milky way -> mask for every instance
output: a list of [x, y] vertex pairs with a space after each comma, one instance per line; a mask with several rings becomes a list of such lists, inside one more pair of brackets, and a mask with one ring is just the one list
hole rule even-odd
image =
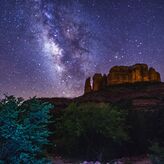
[[135, 63], [145, 63], [156, 68], [161, 74], [163, 80], [164, 78], [164, 49], [163, 45], [164, 41], [164, 4], [163, 0], [102, 0], [104, 1], [95, 0], [7, 0], [0, 4], [0, 97], [5, 93], [25, 97], [25, 98], [34, 96], [43, 97], [74, 97], [82, 94], [85, 80], [88, 76], [92, 76], [96, 72], [107, 73], [112, 66], [117, 65], [131, 65]]
[[[36, 10], [37, 11], [33, 10], [35, 19], [35, 25], [34, 29], [38, 32], [37, 34], [38, 42], [41, 44], [43, 56], [45, 56], [44, 59], [47, 63], [47, 66], [50, 71], [50, 76], [54, 81], [54, 82], [61, 91], [60, 94], [71, 96], [81, 90], [82, 83], [86, 76], [88, 76], [89, 71], [88, 73], [87, 69], [90, 70], [93, 68], [93, 62], [89, 59], [91, 59], [91, 55], [89, 47], [90, 42], [94, 42], [87, 22], [85, 16], [81, 15], [82, 6], [76, 2], [73, 1], [68, 3], [63, 4], [63, 3], [55, 1], [38, 1], [33, 4]], [[37, 31], [39, 26], [39, 32]]]

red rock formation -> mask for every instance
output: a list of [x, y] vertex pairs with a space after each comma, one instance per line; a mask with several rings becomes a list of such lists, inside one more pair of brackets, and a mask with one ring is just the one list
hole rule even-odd
[[161, 81], [160, 74], [157, 72], [156, 72], [154, 68], [150, 68], [149, 71], [149, 80], [153, 82], [158, 81], [156, 82]]
[[93, 77], [93, 91], [97, 91], [102, 89], [103, 87], [103, 78], [102, 74], [98, 74], [96, 73]]
[[91, 82], [90, 76], [87, 80], [86, 78], [85, 87], [85, 93], [90, 93], [92, 91]]
[[[153, 68], [148, 69], [148, 65], [144, 64], [136, 64], [132, 66], [116, 66], [112, 67], [107, 76], [106, 75], [96, 74], [93, 77], [93, 91], [98, 91], [106, 87], [106, 86], [122, 84], [129, 83], [129, 84], [139, 82], [159, 82], [161, 81], [160, 74]], [[85, 87], [85, 93], [87, 93], [91, 91], [90, 79], [87, 79]]]
[[130, 70], [131, 68], [132, 74], [132, 79], [129, 80], [129, 83], [142, 82], [149, 81], [149, 77], [148, 66], [145, 64], [137, 64], [131, 67], [132, 68], [129, 67]]
[[116, 66], [111, 69], [108, 75], [107, 82], [108, 85], [113, 85], [127, 83], [145, 82], [159, 82], [161, 81], [159, 72], [154, 71], [156, 70], [152, 68], [148, 69], [148, 66], [145, 64], [136, 64], [134, 65], [129, 67], [125, 66]]
[[126, 66], [116, 66], [112, 68], [109, 73], [107, 79], [107, 85], [118, 84], [120, 84], [129, 82], [130, 76], [129, 68]]

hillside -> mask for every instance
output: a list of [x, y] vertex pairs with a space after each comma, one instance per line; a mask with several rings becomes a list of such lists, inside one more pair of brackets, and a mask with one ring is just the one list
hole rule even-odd
[[73, 102], [80, 103], [92, 102], [101, 103], [108, 103], [112, 104], [119, 105], [122, 107], [128, 107], [136, 110], [137, 109], [151, 109], [164, 108], [164, 83], [160, 82], [161, 83], [144, 83], [128, 84], [124, 84], [106, 87], [106, 88], [99, 91], [91, 92], [83, 95], [79, 97], [73, 99], [63, 98], [41, 98], [45, 101], [47, 101], [55, 105], [55, 109], [63, 109]]
[[128, 106], [133, 108], [134, 109], [153, 109], [160, 108], [164, 107], [164, 83], [138, 83], [134, 84], [126, 84], [122, 85], [110, 86], [102, 90], [94, 92], [88, 93], [82, 96], [75, 99], [74, 100], [74, 101], [79, 102], [107, 102], [113, 104], [124, 106]]

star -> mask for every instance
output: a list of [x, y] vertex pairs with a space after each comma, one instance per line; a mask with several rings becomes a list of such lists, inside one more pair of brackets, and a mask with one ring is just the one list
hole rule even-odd
[[107, 73], [112, 66], [117, 65], [132, 65], [136, 63], [145, 63], [152, 67], [155, 67], [161, 74], [162, 80], [164, 80], [164, 55], [164, 49], [163, 45], [164, 39], [164, 23], [163, 19], [164, 11], [164, 4], [162, 0], [157, 1], [153, 0], [146, 1], [138, 0], [133, 1], [131, 0], [120, 1], [112, 0], [104, 0], [103, 2], [92, 0], [88, 1], [80, 0], [72, 0], [68, 1], [62, 0], [36, 0], [24, 1], [12, 0], [14, 1], [5, 0], [0, 6], [0, 78], [1, 94], [6, 93], [12, 94], [17, 96], [30, 97], [34, 96], [43, 97], [75, 97], [83, 94], [84, 83], [87, 77], [92, 76], [96, 73]]

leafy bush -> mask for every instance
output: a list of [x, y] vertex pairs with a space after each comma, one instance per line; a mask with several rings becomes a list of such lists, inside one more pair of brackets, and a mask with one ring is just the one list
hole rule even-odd
[[90, 103], [78, 105], [73, 103], [64, 111], [62, 116], [57, 120], [56, 129], [56, 140], [57, 138], [56, 144], [59, 151], [63, 152], [67, 155], [74, 157], [79, 157], [91, 160], [101, 160], [107, 157], [111, 157], [117, 155], [122, 151], [121, 146], [123, 142], [128, 140], [128, 135], [125, 127], [126, 121], [126, 113], [124, 110], [120, 110], [107, 104], [96, 104]]
[[150, 158], [153, 164], [163, 164], [164, 162], [164, 148], [160, 146], [159, 145], [159, 144], [155, 142], [155, 144], [154, 142], [150, 148], [151, 153]]
[[163, 145], [164, 131], [164, 112], [163, 108], [159, 108], [157, 109], [148, 109], [150, 110], [145, 109], [135, 110], [129, 110], [128, 117], [128, 124], [130, 125], [129, 132], [130, 144], [128, 145], [127, 146], [130, 155], [135, 156], [149, 153], [150, 152], [149, 149], [153, 140], [153, 142], [155, 141], [159, 143], [159, 145]]
[[25, 102], [21, 99], [11, 96], [6, 98], [0, 102], [0, 158], [1, 162], [10, 163], [44, 163], [46, 162], [44, 149], [44, 145], [48, 144], [48, 140], [47, 138], [50, 134], [50, 133], [47, 127], [50, 118], [49, 114], [49, 110], [52, 108], [52, 104], [45, 103], [40, 101], [35, 98], [33, 98]]

